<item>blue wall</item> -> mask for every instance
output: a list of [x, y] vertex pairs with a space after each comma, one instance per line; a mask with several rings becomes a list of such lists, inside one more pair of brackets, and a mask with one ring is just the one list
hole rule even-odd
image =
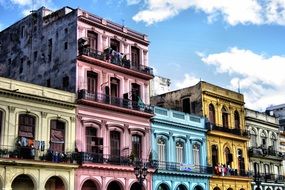
[[[152, 119], [151, 125], [152, 129], [152, 147], [153, 159], [157, 160], [158, 158], [157, 141], [160, 137], [164, 139], [166, 143], [166, 162], [176, 162], [176, 142], [179, 141], [183, 142], [184, 146], [184, 164], [186, 165], [193, 166], [193, 154], [192, 148], [195, 143], [198, 143], [200, 146], [200, 166], [207, 166], [206, 136], [205, 119], [199, 116], [186, 114], [185, 113], [166, 109], [158, 107], [155, 107], [155, 115]], [[208, 186], [209, 178], [211, 175], [204, 172], [199, 173], [195, 172], [190, 172], [184, 171], [177, 169], [175, 171], [171, 170], [164, 169], [159, 167], [157, 171], [153, 174], [153, 190], [157, 190], [159, 185], [163, 183], [168, 186], [169, 190], [176, 190], [179, 184], [183, 184], [188, 190], [192, 190], [198, 185], [205, 190], [207, 190]]]

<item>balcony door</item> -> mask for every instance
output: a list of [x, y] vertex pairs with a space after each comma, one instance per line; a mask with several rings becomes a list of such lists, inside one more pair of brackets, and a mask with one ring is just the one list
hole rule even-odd
[[110, 42], [110, 46], [112, 49], [113, 50], [119, 52], [120, 50], [120, 42], [119, 41], [115, 39], [111, 39]]
[[110, 153], [112, 158], [119, 158], [120, 156], [120, 132], [116, 131], [111, 131], [110, 134]]
[[225, 107], [223, 107], [222, 110], [222, 123], [224, 128], [229, 128], [228, 115], [228, 113]]
[[210, 103], [209, 108], [209, 122], [213, 124], [215, 124], [215, 109], [212, 103], [211, 105]]
[[212, 148], [212, 165], [214, 168], [217, 164], [218, 166], [218, 149], [216, 145], [212, 145], [211, 150]]
[[120, 87], [119, 83], [120, 85], [120, 80], [116, 78], [113, 78], [112, 76], [111, 81], [111, 85], [110, 83], [111, 89], [111, 97], [119, 97], [119, 93], [120, 89], [119, 87]]
[[94, 32], [90, 31], [88, 31], [87, 36], [89, 45], [91, 49], [96, 50], [97, 50], [98, 39], [98, 35]]
[[131, 89], [133, 90], [131, 90], [132, 94], [132, 101], [137, 102], [139, 101], [140, 97], [140, 85], [136, 84], [137, 83], [132, 83]]
[[137, 135], [133, 135], [132, 138], [132, 152], [134, 155], [135, 159], [139, 159], [137, 160], [141, 159], [142, 153], [142, 140], [141, 136]]
[[97, 73], [90, 71], [88, 71], [87, 74], [87, 89], [88, 93], [95, 94], [97, 94], [97, 84], [98, 86], [97, 82], [98, 83], [97, 79], [98, 79]]
[[237, 154], [238, 158], [238, 168], [240, 175], [244, 175], [245, 173], [245, 165], [244, 160], [243, 153], [241, 149], [238, 149], [238, 156]]
[[138, 69], [140, 64], [139, 59], [140, 61], [140, 55], [139, 57], [140, 51], [137, 47], [131, 47], [131, 56], [132, 66]]

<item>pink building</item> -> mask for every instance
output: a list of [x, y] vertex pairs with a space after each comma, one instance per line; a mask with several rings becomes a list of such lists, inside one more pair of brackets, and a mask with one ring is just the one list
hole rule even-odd
[[[0, 32], [0, 39], [3, 49], [0, 54], [0, 76], [77, 93], [76, 142], [72, 142], [75, 146], [78, 153], [75, 157], [81, 164], [76, 172], [75, 183], [76, 190], [85, 190], [89, 189], [102, 190], [139, 190], [140, 186], [134, 172], [133, 160], [147, 161], [150, 153], [150, 119], [153, 115], [153, 110], [148, 106], [149, 100], [149, 80], [153, 78], [152, 69], [148, 67], [148, 48], [149, 42], [146, 35], [136, 32], [125, 27], [106, 20], [79, 9], [73, 9], [67, 6], [54, 12], [43, 7]], [[150, 174], [147, 175], [147, 179], [143, 182], [143, 189], [151, 189], [151, 169], [149, 169]]]
[[[76, 189], [128, 190], [136, 190], [140, 189], [140, 185], [134, 173], [133, 160], [140, 160], [147, 163], [150, 152], [150, 119], [153, 115], [152, 108], [146, 105], [149, 103], [149, 80], [153, 78], [152, 69], [148, 67], [148, 47], [149, 43], [145, 35], [133, 31], [124, 27], [82, 11], [79, 11], [77, 33], [78, 42], [77, 73], [78, 100], [77, 111], [78, 116], [76, 134], [76, 144], [79, 154], [78, 159], [81, 165], [76, 172]], [[149, 173], [143, 183], [143, 189], [152, 189], [151, 184], [151, 172], [149, 168]]]

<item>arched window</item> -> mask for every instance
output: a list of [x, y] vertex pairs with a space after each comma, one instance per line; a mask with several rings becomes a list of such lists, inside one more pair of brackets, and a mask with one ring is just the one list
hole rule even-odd
[[135, 158], [140, 159], [142, 155], [142, 139], [140, 135], [132, 135], [132, 153], [134, 154]]
[[177, 188], [176, 190], [187, 190], [187, 189], [184, 185], [180, 184]]
[[273, 135], [272, 133], [271, 138], [271, 147], [274, 152], [276, 149], [277, 142], [277, 138], [274, 133]]
[[183, 155], [184, 149], [184, 145], [182, 141], [177, 141], [176, 144], [176, 162], [179, 163], [183, 163], [184, 159], [184, 153]]
[[169, 190], [169, 187], [165, 184], [160, 184], [157, 189], [158, 190]]
[[18, 136], [21, 137], [25, 137], [23, 138], [34, 140], [35, 138], [35, 126], [36, 118], [34, 116], [27, 114], [20, 114], [19, 117], [19, 121]]
[[228, 128], [229, 127], [228, 120], [228, 113], [225, 107], [223, 107], [222, 110], [222, 119], [223, 127]]
[[158, 150], [158, 158], [159, 162], [163, 162], [166, 161], [166, 144], [165, 139], [161, 138], [159, 138], [157, 142]]
[[216, 187], [212, 190], [220, 190], [220, 188], [218, 187]]
[[201, 165], [200, 164], [200, 145], [197, 143], [196, 142], [193, 146], [193, 164], [197, 166]]
[[267, 148], [267, 137], [265, 131], [262, 131], [260, 136], [261, 138], [261, 144], [263, 148]]
[[250, 143], [251, 147], [257, 147], [257, 136], [256, 132], [252, 129], [250, 131]]
[[212, 145], [211, 150], [212, 148], [212, 165], [213, 167], [217, 165], [218, 165], [218, 147], [216, 145]]
[[216, 123], [215, 120], [215, 109], [212, 103], [211, 105], [210, 103], [209, 108], [209, 119], [210, 123], [216, 124], [214, 123]]
[[235, 128], [236, 129], [240, 129], [240, 119], [238, 111], [235, 111], [234, 114]]
[[233, 161], [233, 157], [231, 153], [230, 154], [230, 150], [227, 146], [225, 149], [225, 150], [226, 165], [231, 165], [232, 161]]
[[64, 152], [65, 148], [65, 123], [59, 120], [51, 120], [50, 135], [50, 150], [54, 151], [55, 152]]

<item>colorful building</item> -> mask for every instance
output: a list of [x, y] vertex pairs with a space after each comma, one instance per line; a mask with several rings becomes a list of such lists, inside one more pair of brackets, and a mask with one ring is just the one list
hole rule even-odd
[[152, 158], [157, 167], [156, 171], [153, 175], [153, 190], [209, 190], [209, 179], [212, 174], [212, 168], [207, 166], [207, 153], [206, 149], [207, 144], [206, 137], [207, 130], [205, 127], [205, 118], [194, 115], [186, 114], [182, 112], [155, 107], [154, 111], [155, 115], [152, 119], [151, 125], [152, 129]]
[[202, 81], [191, 87], [186, 88], [171, 92], [156, 96], [151, 98], [151, 102], [156, 105], [167, 108], [170, 108], [188, 113], [194, 113], [208, 118], [208, 130], [207, 137], [208, 157], [207, 161], [214, 169], [214, 174], [210, 181], [210, 190], [247, 190], [251, 189], [251, 178], [248, 171], [249, 168], [247, 150], [247, 144], [249, 137], [245, 128], [244, 115], [244, 100], [242, 94], [235, 92]]
[[[128, 189], [139, 189], [141, 185], [135, 177], [133, 161], [137, 164], [147, 164], [150, 151], [150, 118], [154, 115], [151, 107], [147, 105], [149, 101], [149, 80], [153, 78], [152, 68], [148, 67], [148, 48], [149, 42], [146, 35], [140, 33], [97, 16], [80, 9], [73, 9], [67, 6], [54, 12], [43, 7], [0, 32], [0, 39], [3, 47], [7, 47], [8, 51], [0, 51], [0, 76], [12, 78], [54, 88], [66, 90], [77, 94], [76, 141], [77, 159], [81, 166], [76, 171], [75, 189], [119, 190]], [[148, 169], [149, 173], [143, 183], [143, 189], [151, 189], [151, 173], [155, 170]], [[13, 39], [9, 41], [11, 34]]]
[[246, 113], [245, 122], [250, 134], [249, 151], [250, 165], [250, 169], [253, 174], [254, 180], [252, 183], [252, 189], [255, 190], [282, 190], [285, 188], [284, 184], [285, 180], [283, 173], [284, 169], [282, 162], [285, 158], [284, 152], [281, 152], [279, 144], [280, 142], [280, 135], [278, 122], [277, 118], [254, 110], [246, 109]]
[[0, 167], [0, 189], [12, 190], [29, 189], [39, 189], [58, 190], [75, 189], [74, 184], [75, 169], [79, 166], [73, 163], [72, 157], [75, 147], [75, 94], [71, 93], [21, 82], [0, 77]]

